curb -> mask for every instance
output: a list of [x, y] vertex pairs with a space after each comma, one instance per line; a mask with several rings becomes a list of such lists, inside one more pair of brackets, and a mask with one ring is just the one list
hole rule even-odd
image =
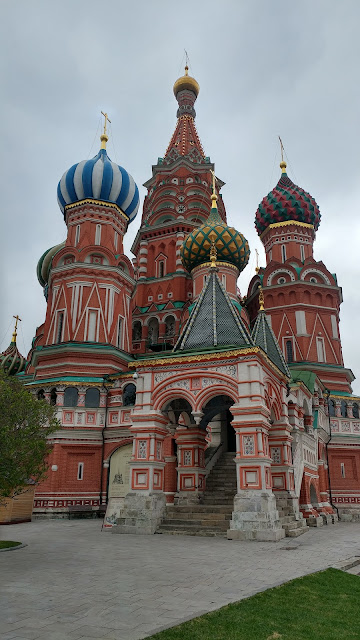
[[358, 565], [360, 565], [360, 556], [353, 556], [344, 561], [344, 560], [338, 562], [330, 566], [333, 568], [338, 569], [344, 571], [346, 571]]

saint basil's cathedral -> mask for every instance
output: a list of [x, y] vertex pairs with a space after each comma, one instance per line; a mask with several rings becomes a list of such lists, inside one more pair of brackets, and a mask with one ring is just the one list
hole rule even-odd
[[236, 281], [250, 258], [247, 240], [226, 222], [226, 209], [219, 189], [225, 184], [215, 176], [214, 165], [204, 152], [195, 125], [195, 103], [200, 87], [185, 67], [185, 75], [176, 80], [173, 92], [178, 103], [177, 123], [164, 157], [158, 158], [146, 187], [141, 223], [132, 247], [133, 261], [123, 253], [123, 238], [139, 207], [139, 191], [130, 173], [110, 160], [107, 151], [106, 115], [99, 154], [66, 170], [58, 185], [58, 200], [68, 232], [66, 241], [46, 251], [39, 260], [37, 274], [47, 302], [46, 319], [37, 330], [26, 362], [16, 347], [16, 333], [0, 360], [6, 372], [18, 375], [30, 392], [56, 406], [61, 427], [53, 436], [47, 478], [37, 486], [34, 505], [36, 518], [104, 516], [104, 526], [114, 533], [218, 535], [231, 539], [276, 540], [305, 533], [310, 526], [331, 525], [341, 520], [360, 519], [360, 438], [359, 399], [351, 394], [352, 371], [343, 365], [338, 316], [343, 296], [335, 275], [313, 257], [313, 245], [320, 222], [319, 208], [313, 197], [290, 180], [283, 160], [279, 182], [257, 207], [255, 225], [266, 252], [266, 266], [257, 268], [244, 297], [240, 295]]

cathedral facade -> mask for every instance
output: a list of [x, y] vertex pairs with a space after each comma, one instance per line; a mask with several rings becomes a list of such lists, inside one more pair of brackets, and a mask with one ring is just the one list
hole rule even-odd
[[106, 115], [99, 153], [92, 159], [74, 164], [60, 179], [57, 198], [68, 230], [66, 241], [44, 252], [36, 270], [47, 301], [46, 321], [38, 327], [26, 363], [17, 350], [15, 339], [1, 357], [4, 369], [19, 376], [34, 395], [56, 405], [61, 427], [53, 436], [47, 479], [37, 487], [34, 506], [36, 517], [104, 516], [104, 526], [115, 533], [183, 533], [197, 535], [226, 535], [231, 539], [279, 540], [286, 535], [293, 537], [306, 532], [309, 526], [331, 525], [340, 519], [358, 519], [360, 514], [360, 439], [359, 398], [352, 395], [353, 374], [343, 363], [338, 319], [342, 294], [335, 275], [313, 257], [313, 245], [320, 222], [319, 208], [313, 197], [290, 180], [283, 160], [279, 182], [258, 206], [254, 222], [266, 252], [266, 266], [257, 268], [244, 298], [237, 288], [237, 278], [248, 262], [250, 250], [244, 235], [226, 223], [226, 210], [220, 191], [224, 183], [215, 176], [215, 167], [203, 150], [195, 125], [195, 103], [200, 87], [186, 70], [173, 87], [178, 106], [176, 127], [164, 156], [152, 167], [139, 228], [132, 247], [135, 260], [124, 255], [123, 239], [139, 208], [139, 191], [130, 173], [110, 160], [107, 151]]

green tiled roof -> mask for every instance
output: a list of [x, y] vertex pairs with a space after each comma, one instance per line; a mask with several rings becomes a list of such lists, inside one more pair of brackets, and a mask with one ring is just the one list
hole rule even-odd
[[227, 346], [239, 347], [254, 344], [245, 326], [235, 310], [233, 305], [216, 272], [210, 268], [210, 273], [206, 283], [184, 328], [175, 346], [173, 351], [200, 349]]
[[252, 338], [255, 345], [261, 347], [263, 351], [267, 354], [270, 359], [286, 376], [291, 377], [290, 372], [276, 338], [271, 328], [266, 315], [265, 311], [260, 311], [256, 319], [252, 332]]

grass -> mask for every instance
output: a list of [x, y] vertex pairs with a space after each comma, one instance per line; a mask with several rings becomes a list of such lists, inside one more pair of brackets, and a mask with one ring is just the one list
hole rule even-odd
[[15, 547], [21, 544], [21, 542], [11, 541], [1, 541], [0, 539], [0, 549], [4, 549], [8, 548]]
[[324, 571], [293, 580], [279, 587], [273, 588], [237, 603], [228, 605], [218, 610], [151, 636], [152, 640], [318, 640], [360, 639], [360, 577], [334, 569]]

